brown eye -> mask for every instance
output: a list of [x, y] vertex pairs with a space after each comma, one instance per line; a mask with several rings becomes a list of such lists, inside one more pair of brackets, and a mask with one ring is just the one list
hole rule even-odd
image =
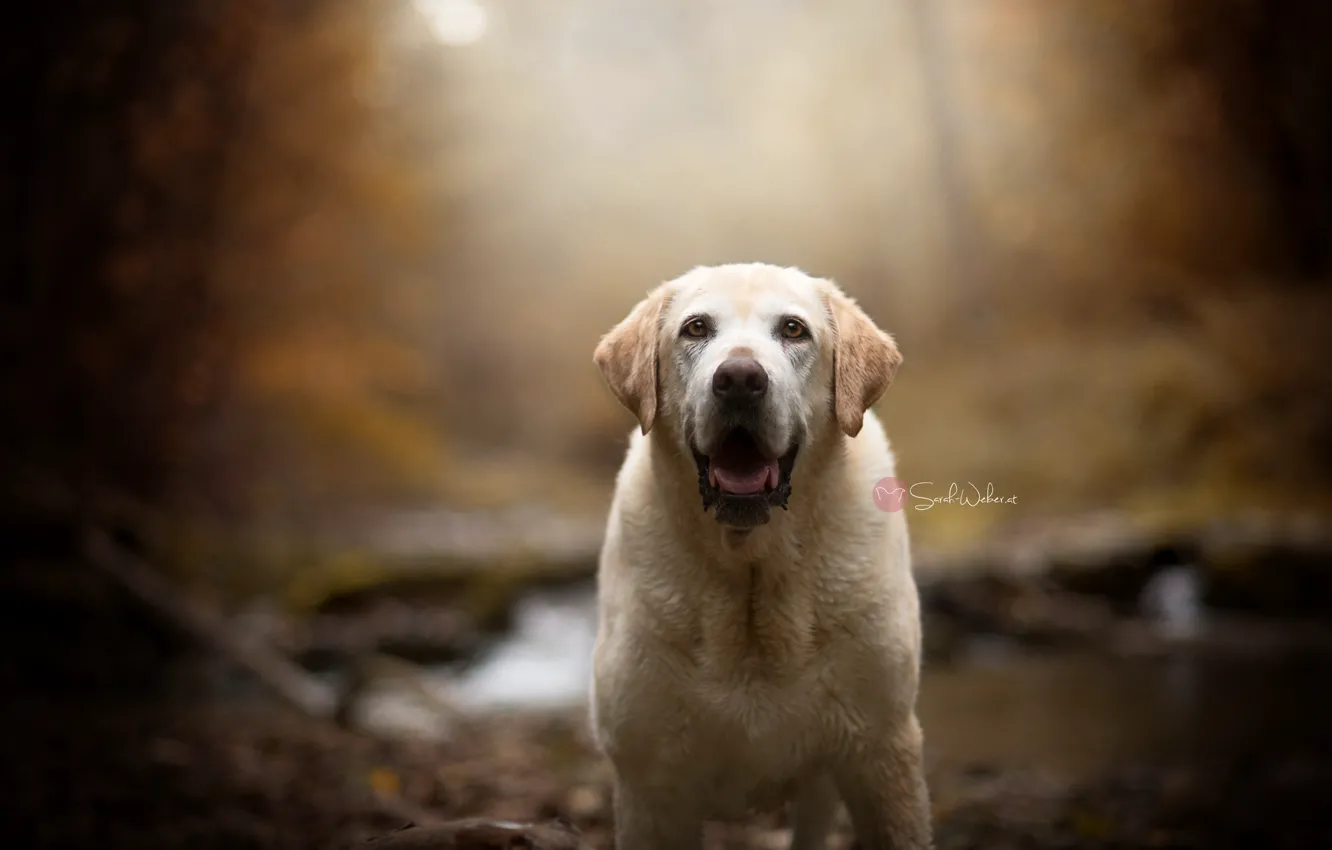
[[683, 326], [681, 332], [682, 336], [697, 339], [705, 338], [708, 334], [709, 330], [708, 323], [701, 318], [695, 318], [686, 322]]
[[806, 339], [810, 333], [804, 323], [797, 319], [793, 318], [786, 318], [781, 325], [781, 334], [785, 339], [792, 340]]

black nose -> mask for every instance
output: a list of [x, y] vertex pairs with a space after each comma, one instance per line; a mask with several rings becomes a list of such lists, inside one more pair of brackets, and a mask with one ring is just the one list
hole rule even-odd
[[732, 357], [722, 363], [714, 374], [712, 385], [713, 394], [721, 400], [729, 402], [753, 402], [763, 397], [768, 387], [768, 376], [765, 370], [755, 359], [747, 357]]

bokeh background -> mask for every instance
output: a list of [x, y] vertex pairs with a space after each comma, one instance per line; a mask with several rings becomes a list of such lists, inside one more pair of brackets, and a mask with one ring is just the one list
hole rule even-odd
[[[1016, 503], [912, 511], [923, 582], [940, 581], [948, 608], [1012, 632], [1014, 572], [1049, 574], [1056, 544], [1096, 566], [1075, 592], [1117, 605], [1167, 567], [1191, 568], [1172, 611], [1198, 594], [1288, 624], [1325, 615], [1332, 585], [1321, 561], [1332, 496], [1332, 68], [1332, 8], [1316, 0], [849, 1], [834, 8], [799, 0], [655, 2], [470, 0], [125, 2], [39, 8], [11, 30], [3, 62], [6, 169], [0, 191], [5, 284], [0, 309], [0, 507], [11, 561], [63, 589], [43, 564], [80, 562], [84, 534], [104, 530], [180, 592], [230, 616], [260, 608], [290, 631], [341, 599], [432, 598], [510, 623], [517, 592], [532, 578], [586, 579], [631, 423], [590, 363], [595, 341], [651, 287], [696, 265], [760, 259], [836, 278], [901, 345], [907, 362], [880, 408], [908, 481], [989, 485]], [[43, 613], [28, 625], [85, 646], [106, 643], [107, 600], [62, 592], [49, 608], [31, 608], [26, 578], [11, 608]], [[956, 591], [953, 569], [992, 583]]]

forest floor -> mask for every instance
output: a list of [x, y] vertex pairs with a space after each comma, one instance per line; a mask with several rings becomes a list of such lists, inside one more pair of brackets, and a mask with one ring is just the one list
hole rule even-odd
[[[115, 592], [75, 567], [54, 563], [8, 564], [0, 599], [0, 686], [0, 788], [5, 788], [5, 847], [75, 848], [333, 850], [404, 826], [401, 802], [443, 818], [480, 816], [521, 821], [566, 820], [581, 830], [590, 848], [610, 848], [609, 774], [589, 742], [581, 711], [471, 716], [453, 735], [434, 742], [377, 739], [306, 717], [257, 696], [225, 702], [187, 698], [170, 685], [172, 673], [201, 663], [198, 654], [152, 622], [114, 602]], [[951, 705], [952, 721], [939, 713], [928, 759], [939, 850], [1101, 850], [1128, 848], [1309, 850], [1332, 846], [1332, 724], [1317, 721], [1318, 711], [1288, 713], [1285, 709], [1328, 704], [1328, 667], [1325, 659], [1300, 661], [1266, 689], [1264, 661], [1210, 684], [1174, 731], [1199, 729], [1192, 746], [1159, 749], [1130, 747], [1117, 756], [1098, 726], [1072, 727], [1063, 749], [1102, 748], [1092, 768], [1067, 773], [971, 746], [966, 737], [983, 712], [1003, 711], [978, 690], [950, 690], [947, 670], [926, 683], [927, 695]], [[708, 850], [783, 848], [789, 832], [776, 814], [729, 827], [709, 827]], [[1095, 688], [1065, 710], [1095, 711]], [[831, 847], [852, 847], [849, 828], [841, 822]], [[1075, 675], [1062, 686], [1065, 691], [1088, 690]], [[1243, 705], [1247, 724], [1226, 720]]]
[[[0, 762], [0, 785], [7, 789], [7, 846], [55, 848], [252, 848], [333, 850], [404, 825], [376, 799], [380, 791], [398, 795], [447, 817], [483, 816], [524, 821], [564, 818], [582, 830], [591, 848], [610, 848], [607, 774], [570, 719], [497, 718], [481, 733], [450, 744], [388, 743], [348, 736], [276, 709], [166, 708], [153, 702], [66, 697], [8, 699], [3, 714], [7, 736]], [[1081, 848], [1263, 848], [1299, 850], [1332, 846], [1332, 762], [1325, 753], [1304, 752], [1238, 760], [1220, 754], [1211, 762], [1189, 765], [1125, 765], [1089, 781], [1069, 784], [1001, 765], [976, 765], [965, 771], [931, 771], [930, 785], [958, 802], [936, 808], [937, 847], [982, 850]], [[782, 848], [788, 835], [779, 817], [711, 830], [708, 848]], [[851, 847], [846, 824], [840, 825], [835, 847]]]

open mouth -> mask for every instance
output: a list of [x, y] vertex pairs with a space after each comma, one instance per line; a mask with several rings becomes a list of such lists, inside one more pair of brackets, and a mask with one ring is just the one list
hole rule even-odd
[[699, 483], [704, 509], [719, 505], [718, 521], [727, 521], [727, 515], [744, 521], [729, 524], [754, 525], [767, 521], [770, 506], [786, 508], [790, 492], [790, 477], [798, 448], [795, 444], [783, 455], [775, 457], [764, 451], [752, 433], [743, 427], [728, 431], [709, 455], [694, 448], [694, 456], [699, 472]]

